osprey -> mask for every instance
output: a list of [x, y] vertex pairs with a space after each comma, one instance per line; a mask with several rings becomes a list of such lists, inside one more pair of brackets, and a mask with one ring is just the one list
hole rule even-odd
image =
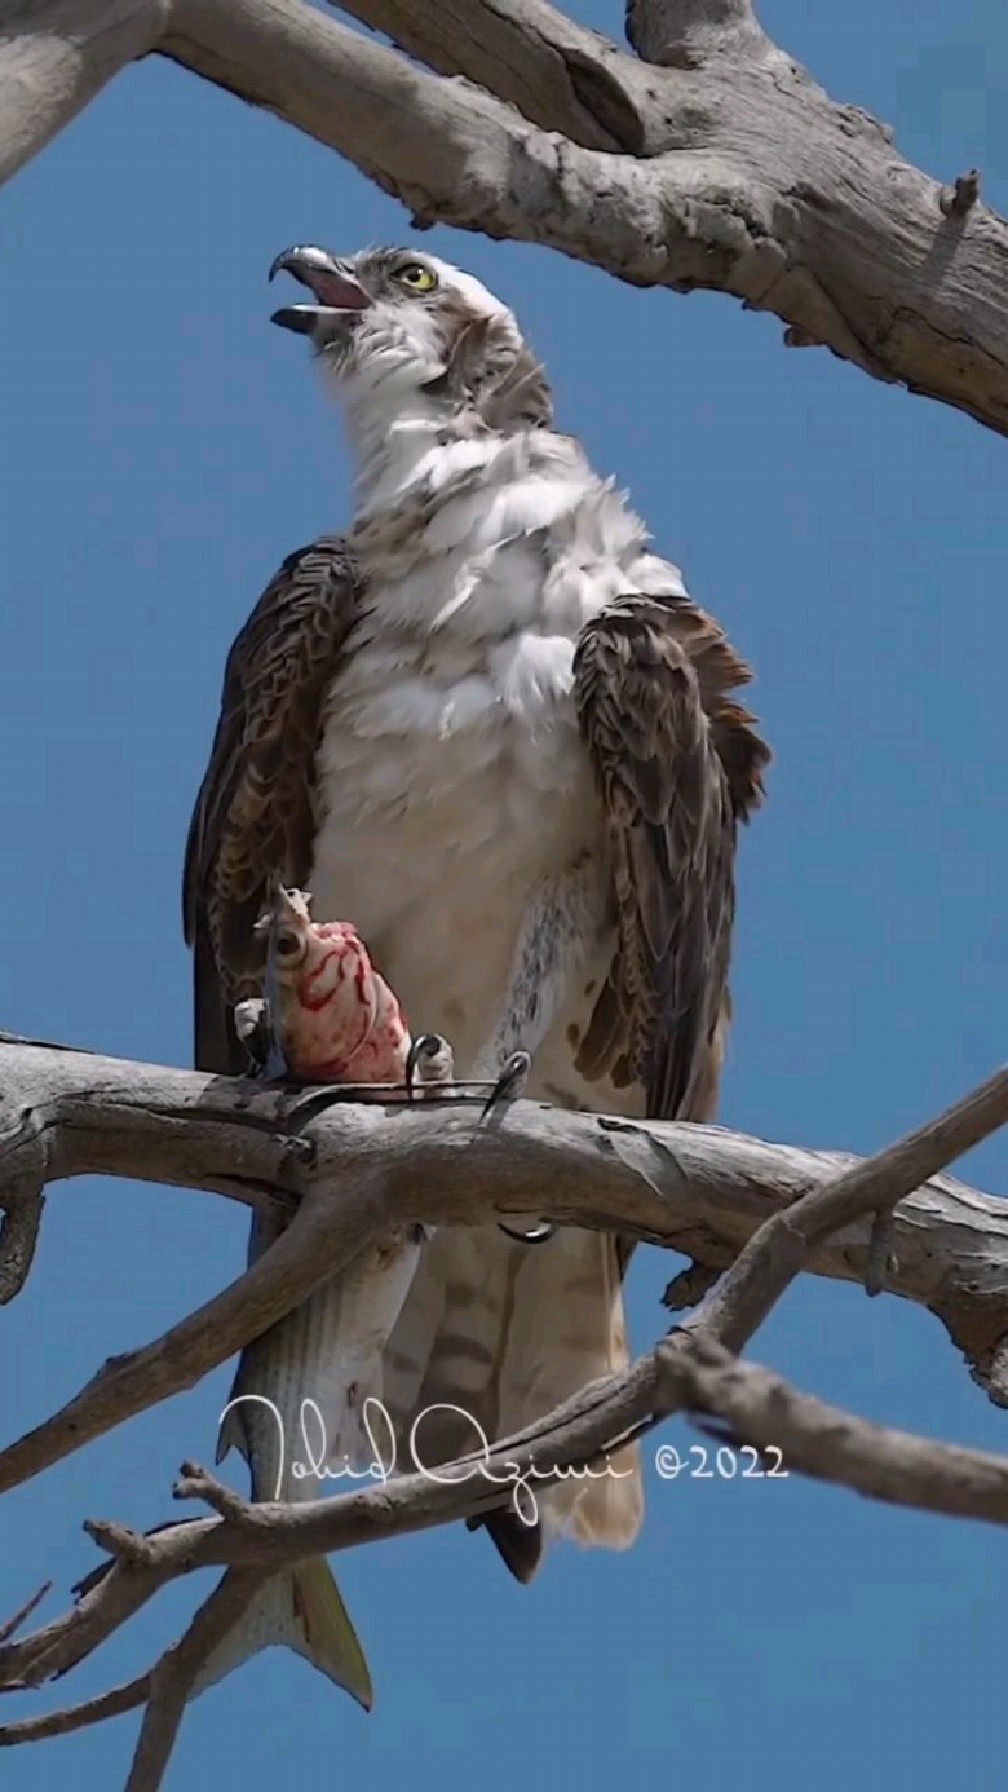
[[[563, 1106], [636, 1116], [706, 1120], [713, 1116], [726, 1035], [737, 828], [759, 803], [768, 751], [735, 693], [751, 675], [717, 623], [689, 598], [678, 568], [656, 554], [624, 495], [594, 473], [578, 441], [553, 430], [551, 390], [511, 311], [472, 277], [414, 250], [371, 250], [346, 258], [303, 245], [276, 258], [311, 294], [273, 320], [307, 337], [344, 410], [358, 470], [353, 526], [290, 555], [269, 585], [228, 655], [217, 736], [189, 830], [184, 897], [186, 935], [195, 952], [196, 1063], [225, 1074], [244, 1068], [231, 1008], [260, 986], [255, 927], [271, 878], [312, 889], [316, 920], [350, 917], [414, 1025], [450, 1040], [459, 1076], [494, 1078], [517, 1048], [533, 1054], [529, 1093]], [[488, 1226], [442, 1229], [427, 1245], [384, 1357], [384, 1401], [403, 1439], [415, 1415], [434, 1404], [463, 1410], [424, 1420], [423, 1458], [440, 1461], [475, 1445], [468, 1413], [492, 1439], [507, 1434], [628, 1361], [621, 1290], [631, 1242], [569, 1227], [533, 1247]], [[597, 1481], [564, 1483], [540, 1497], [541, 1528], [502, 1508], [485, 1522], [506, 1562], [521, 1581], [535, 1573], [545, 1530], [620, 1549], [633, 1543], [643, 1518], [639, 1463], [630, 1449]]]

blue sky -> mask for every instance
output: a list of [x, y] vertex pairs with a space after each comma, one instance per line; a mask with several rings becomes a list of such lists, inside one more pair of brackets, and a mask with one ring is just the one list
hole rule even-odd
[[[780, 324], [719, 297], [639, 293], [549, 253], [436, 230], [422, 244], [471, 269], [513, 303], [553, 374], [563, 425], [583, 435], [598, 466], [628, 484], [655, 535], [758, 669], [755, 702], [776, 752], [768, 804], [743, 842], [733, 1038], [721, 1118], [773, 1139], [870, 1151], [962, 1093], [1003, 1059], [1008, 956], [997, 892], [1008, 876], [1004, 746], [1006, 443], [957, 414], [873, 382], [821, 351], [785, 351]], [[284, 553], [348, 518], [348, 470], [339, 427], [297, 341], [270, 328], [266, 269], [278, 248], [308, 238], [347, 248], [408, 237], [406, 214], [329, 153], [167, 64], [128, 72], [0, 197], [5, 283], [0, 375], [5, 421], [0, 499], [8, 593], [0, 618], [0, 809], [10, 852], [2, 893], [4, 1026], [182, 1065], [190, 1058], [190, 970], [180, 936], [178, 884], [186, 824], [214, 724], [225, 649]], [[377, 1708], [367, 1719], [294, 1658], [270, 1651], [188, 1714], [167, 1786], [203, 1785], [224, 1771], [247, 1792], [327, 1778], [440, 1784], [448, 1767], [497, 1792], [537, 1760], [542, 1775], [602, 1787], [654, 1770], [687, 1784], [838, 1788], [901, 1779], [926, 1792], [957, 1776], [977, 1791], [1002, 1785], [1004, 1556], [993, 1530], [907, 1515], [802, 1482], [660, 1484], [652, 1473], [646, 1535], [623, 1560], [557, 1550], [532, 1590], [511, 1584], [485, 1541], [449, 1531], [345, 1555], [340, 1574], [374, 1666]], [[234, 1276], [245, 1259], [244, 1213], [209, 1196], [90, 1180], [53, 1191], [31, 1285], [3, 1318], [5, 1437], [36, 1422], [114, 1353], [151, 1338]], [[900, 149], [943, 180], [978, 163], [990, 204], [1008, 212], [1008, 21], [998, 0], [851, 0], [841, 9], [772, 0], [763, 22], [831, 91], [894, 124]], [[907, 1304], [808, 1279], [791, 1291], [751, 1351], [807, 1387], [870, 1416], [964, 1442], [1004, 1449], [1007, 1422], [972, 1384], [937, 1322]], [[2, 1605], [6, 1611], [52, 1575], [51, 1614], [96, 1555], [78, 1527], [86, 1514], [150, 1524], [173, 1513], [167, 1490], [184, 1455], [211, 1459], [227, 1368], [7, 1498]], [[5, 1758], [10, 1792], [74, 1783], [103, 1791], [123, 1780], [137, 1722], [135, 1718]], [[59, 1704], [136, 1673], [186, 1622], [203, 1581], [173, 1589], [47, 1699]], [[679, 1260], [648, 1251], [634, 1264], [629, 1307], [639, 1349], [662, 1328], [658, 1294]], [[1006, 1147], [997, 1138], [964, 1162], [963, 1175], [994, 1192], [1006, 1187]], [[621, 7], [584, 0], [576, 15], [616, 35]], [[7, 1699], [10, 1718], [39, 1704]]]

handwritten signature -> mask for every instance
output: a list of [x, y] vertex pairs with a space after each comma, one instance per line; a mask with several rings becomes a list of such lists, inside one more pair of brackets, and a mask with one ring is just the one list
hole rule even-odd
[[[446, 1403], [425, 1407], [416, 1417], [409, 1432], [408, 1447], [413, 1469], [437, 1485], [459, 1485], [478, 1477], [496, 1486], [511, 1486], [511, 1507], [522, 1523], [531, 1528], [538, 1522], [539, 1512], [532, 1481], [624, 1479], [636, 1473], [634, 1468], [618, 1469], [607, 1458], [601, 1467], [524, 1467], [513, 1461], [491, 1464], [491, 1444], [479, 1422], [462, 1407]], [[330, 1465], [325, 1419], [316, 1401], [307, 1397], [300, 1402], [299, 1425], [302, 1455], [292, 1459], [289, 1472], [294, 1481], [319, 1480], [373, 1481], [385, 1485], [396, 1471], [397, 1442], [391, 1418], [382, 1401], [368, 1395], [361, 1406], [360, 1421], [371, 1456], [363, 1467], [354, 1467], [346, 1456], [338, 1466]], [[463, 1461], [437, 1468], [424, 1462], [418, 1448], [418, 1433], [424, 1420], [436, 1414], [456, 1414], [470, 1425], [477, 1438], [476, 1448]], [[232, 1409], [251, 1402], [270, 1410], [277, 1427], [279, 1454], [274, 1499], [281, 1500], [286, 1450], [284, 1419], [277, 1405], [265, 1395], [242, 1394], [229, 1401], [221, 1415], [221, 1422]]]

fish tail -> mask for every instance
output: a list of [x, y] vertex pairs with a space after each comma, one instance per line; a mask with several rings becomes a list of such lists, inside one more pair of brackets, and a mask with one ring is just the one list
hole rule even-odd
[[208, 1657], [194, 1683], [192, 1698], [225, 1677], [264, 1648], [276, 1645], [291, 1648], [369, 1711], [373, 1701], [372, 1681], [364, 1652], [327, 1561], [321, 1556], [299, 1564], [293, 1571], [273, 1576], [260, 1587], [243, 1616]]

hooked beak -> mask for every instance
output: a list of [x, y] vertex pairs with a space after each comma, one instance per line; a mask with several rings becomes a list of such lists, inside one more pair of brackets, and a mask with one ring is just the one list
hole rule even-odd
[[312, 293], [316, 303], [290, 306], [279, 309], [270, 317], [273, 323], [298, 333], [318, 338], [334, 325], [341, 325], [370, 306], [372, 300], [348, 266], [325, 250], [314, 245], [300, 245], [286, 250], [276, 257], [269, 271], [270, 282], [280, 271], [288, 272]]

